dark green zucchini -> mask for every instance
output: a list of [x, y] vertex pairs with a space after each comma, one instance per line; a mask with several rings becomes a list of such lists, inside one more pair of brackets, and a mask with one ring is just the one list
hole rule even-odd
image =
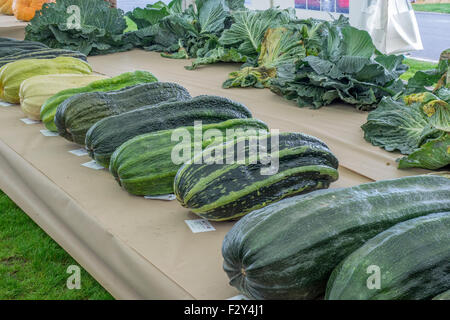
[[325, 292], [326, 284], [334, 268], [349, 255], [373, 237], [398, 223], [411, 219], [435, 213], [450, 211], [450, 179], [443, 177], [427, 175], [375, 182], [350, 188], [331, 190], [322, 190], [286, 199], [251, 213], [239, 220], [225, 238], [223, 245], [224, 268], [230, 279], [230, 283], [250, 298], [259, 299], [313, 299]]
[[[181, 148], [188, 161], [195, 155], [194, 132], [194, 127], [183, 127], [175, 129], [167, 130], [141, 135], [134, 138], [126, 142], [115, 151], [111, 158], [110, 167], [110, 171], [122, 187], [130, 193], [139, 196], [152, 196], [169, 194], [173, 193], [174, 178], [178, 170], [183, 164], [184, 158], [180, 161], [175, 161], [172, 157], [174, 153], [178, 154], [179, 149]], [[266, 124], [256, 119], [234, 119], [223, 122], [205, 125], [202, 126], [201, 131], [203, 134], [210, 130], [220, 131], [224, 136], [228, 130], [239, 129], [246, 131], [250, 129], [257, 134], [260, 132], [266, 133], [268, 129]], [[207, 139], [201, 142], [200, 151], [210, 145], [214, 140]], [[178, 141], [175, 133], [184, 133], [188, 134], [187, 140]]]
[[173, 83], [168, 83], [154, 82], [110, 92], [93, 92], [77, 94], [65, 100], [58, 108], [55, 117], [55, 123], [60, 135], [71, 141], [84, 145], [87, 131], [97, 122], [107, 117], [119, 114], [146, 106], [155, 105], [163, 102], [172, 101], [181, 101], [190, 99], [191, 97], [188, 91], [181, 86]]
[[450, 300], [450, 290], [449, 290], [445, 292], [444, 292], [433, 298], [433, 300]]
[[39, 42], [29, 41], [23, 41], [11, 39], [6, 40], [0, 41], [0, 57], [4, 57], [12, 54], [16, 54], [32, 50], [38, 50], [43, 48], [47, 48], [48, 50], [48, 46]]
[[345, 259], [333, 272], [328, 282], [326, 300], [419, 300], [432, 299], [443, 290], [450, 290], [450, 212], [443, 212], [405, 221], [390, 228], [371, 239]]
[[83, 54], [79, 52], [75, 51], [59, 49], [41, 48], [41, 49], [22, 51], [21, 52], [5, 56], [0, 58], [0, 67], [8, 63], [23, 59], [48, 59], [55, 58], [59, 56], [63, 56], [77, 58], [87, 62], [87, 57]]
[[[235, 141], [233, 145], [229, 144], [220, 146], [220, 162], [212, 164], [202, 161], [197, 165], [195, 161], [182, 167], [178, 172], [174, 183], [175, 193], [179, 202], [196, 214], [205, 219], [216, 221], [234, 220], [250, 212], [291, 196], [307, 193], [317, 189], [327, 189], [330, 184], [338, 179], [338, 160], [324, 143], [315, 137], [299, 133], [284, 133], [277, 135], [263, 137], [253, 143], [258, 146], [263, 146], [272, 159], [276, 159], [274, 170], [269, 174], [262, 169], [269, 169], [271, 164], [261, 162], [261, 157], [255, 154], [249, 154], [250, 145], [249, 138], [244, 137]], [[234, 149], [234, 155], [238, 154], [241, 145], [245, 147], [245, 163], [238, 163], [236, 158], [230, 162], [228, 158], [230, 148]], [[272, 144], [278, 141], [276, 149], [272, 149]], [[202, 158], [207, 159], [206, 151]]]
[[90, 156], [103, 166], [109, 167], [109, 161], [112, 154], [120, 145], [134, 137], [143, 134], [163, 130], [187, 126], [193, 126], [195, 121], [200, 121], [204, 124], [217, 123], [232, 119], [252, 118], [252, 116], [249, 110], [241, 104], [222, 97], [210, 96], [200, 96], [190, 100], [165, 103], [155, 106], [145, 107], [118, 115], [106, 118], [101, 120], [91, 127], [86, 136], [86, 146]]

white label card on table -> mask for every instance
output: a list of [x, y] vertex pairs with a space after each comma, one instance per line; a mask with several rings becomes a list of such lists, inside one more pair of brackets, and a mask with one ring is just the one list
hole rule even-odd
[[208, 220], [203, 219], [199, 219], [197, 220], [185, 220], [186, 223], [193, 233], [198, 233], [207, 232], [216, 231], [216, 230], [211, 224]]
[[92, 169], [97, 170], [101, 170], [105, 169], [104, 167], [100, 165], [94, 160], [91, 161], [86, 163], [81, 164], [83, 165], [82, 166]]
[[146, 199], [153, 200], [172, 201], [176, 199], [176, 196], [173, 194], [167, 194], [169, 195], [153, 196], [147, 196], [143, 197]]
[[79, 149], [69, 151], [69, 153], [73, 154], [79, 157], [83, 156], [87, 156], [88, 154], [87, 150], [83, 148]]
[[29, 118], [24, 118], [20, 119], [22, 122], [28, 125], [35, 124], [39, 124], [40, 122], [40, 121], [28, 119]]
[[58, 136], [60, 135], [56, 132], [53, 132], [49, 130], [44, 129], [39, 131], [43, 134], [41, 135], [43, 135], [47, 137], [53, 137]]
[[9, 107], [14, 106], [14, 104], [4, 101], [0, 101], [0, 107]]

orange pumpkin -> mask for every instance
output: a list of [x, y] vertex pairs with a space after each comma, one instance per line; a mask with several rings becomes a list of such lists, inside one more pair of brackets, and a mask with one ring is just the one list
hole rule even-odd
[[14, 15], [15, 16], [17, 20], [28, 21], [29, 21], [35, 16], [35, 12], [41, 9], [42, 9], [43, 4], [50, 2], [55, 2], [55, 0], [13, 0], [13, 4], [12, 7]]
[[13, 1], [14, 0], [0, 0], [0, 13], [7, 15], [13, 15], [12, 7]]

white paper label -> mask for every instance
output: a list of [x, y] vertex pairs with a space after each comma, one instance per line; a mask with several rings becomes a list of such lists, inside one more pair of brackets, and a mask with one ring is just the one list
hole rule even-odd
[[239, 295], [226, 299], [229, 300], [250, 300], [250, 299], [243, 295]]
[[83, 164], [82, 165], [82, 166], [92, 169], [96, 170], [100, 170], [105, 169], [104, 167], [100, 165], [94, 160], [91, 161]]
[[87, 150], [83, 148], [79, 149], [69, 151], [70, 153], [75, 155], [79, 157], [83, 156], [87, 156], [88, 154]]
[[207, 232], [216, 231], [216, 230], [211, 224], [208, 220], [203, 219], [199, 219], [197, 220], [185, 220], [186, 223], [193, 233], [198, 233]]
[[23, 122], [28, 125], [35, 124], [39, 124], [40, 122], [40, 121], [28, 119], [29, 118], [21, 118], [23, 119], [19, 119]]
[[0, 101], [0, 107], [7, 107], [14, 106], [14, 104], [4, 101]]
[[60, 135], [56, 132], [53, 132], [49, 130], [44, 129], [39, 131], [43, 134], [41, 135], [43, 135], [47, 137], [53, 137], [58, 136]]
[[143, 197], [146, 199], [153, 200], [172, 201], [176, 199], [176, 196], [173, 194], [167, 194], [169, 195], [153, 196], [147, 196]]

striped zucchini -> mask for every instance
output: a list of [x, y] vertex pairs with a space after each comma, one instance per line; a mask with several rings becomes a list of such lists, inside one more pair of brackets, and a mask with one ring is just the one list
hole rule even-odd
[[79, 59], [87, 62], [87, 56], [79, 52], [75, 51], [61, 49], [41, 48], [40, 49], [23, 51], [3, 57], [0, 58], [0, 67], [8, 63], [24, 59], [50, 59], [55, 58], [59, 56], [71, 57]]
[[91, 92], [103, 92], [114, 91], [146, 83], [150, 83], [158, 81], [150, 72], [142, 71], [135, 71], [121, 74], [115, 77], [103, 80], [95, 81], [84, 87], [69, 89], [61, 91], [47, 100], [41, 109], [41, 119], [48, 130], [56, 132], [58, 131], [54, 122], [55, 115], [60, 104], [69, 98], [76, 94]]
[[433, 300], [450, 300], [450, 290], [449, 290], [445, 292], [444, 292], [433, 298]]
[[259, 299], [309, 299], [316, 298], [325, 291], [327, 281], [333, 270], [340, 262], [374, 236], [400, 222], [435, 213], [450, 211], [450, 178], [429, 175], [374, 182], [350, 188], [322, 190], [286, 199], [251, 213], [239, 220], [225, 238], [223, 245], [224, 268], [230, 279], [230, 283], [250, 298]]
[[49, 48], [48, 46], [39, 42], [29, 41], [24, 41], [13, 39], [1, 38], [0, 43], [0, 58], [8, 56], [14, 54], [23, 53], [28, 51], [37, 50], [45, 48]]
[[110, 92], [94, 92], [75, 95], [63, 102], [58, 108], [55, 117], [55, 123], [58, 130], [59, 134], [68, 140], [80, 144], [85, 145], [86, 135], [87, 131], [97, 122], [107, 117], [119, 114], [146, 106], [156, 105], [163, 102], [170, 101], [183, 101], [191, 98], [190, 94], [184, 87], [171, 83], [166, 83], [154, 82]]
[[346, 258], [333, 272], [328, 283], [326, 299], [331, 300], [418, 300], [431, 299], [444, 290], [450, 290], [450, 212], [433, 214], [399, 223], [369, 240], [361, 247]]
[[105, 167], [109, 167], [109, 161], [112, 154], [120, 145], [134, 137], [143, 134], [162, 130], [194, 125], [194, 121], [201, 121], [205, 124], [217, 123], [232, 119], [245, 118], [251, 118], [252, 116], [249, 110], [241, 104], [222, 97], [208, 96], [200, 96], [193, 99], [185, 101], [176, 101], [153, 106], [145, 107], [101, 120], [91, 127], [86, 136], [86, 146], [91, 157]]
[[[278, 158], [279, 168], [274, 174], [266, 175], [260, 169], [268, 166], [261, 163], [261, 158], [254, 155], [249, 155], [249, 139], [244, 137], [235, 141], [233, 145], [227, 144], [219, 147], [221, 156], [219, 164], [196, 163], [187, 164], [180, 169], [175, 180], [175, 193], [179, 202], [196, 214], [205, 219], [216, 221], [221, 221], [237, 219], [252, 211], [263, 207], [287, 197], [310, 192], [314, 190], [328, 188], [330, 184], [338, 179], [338, 160], [324, 143], [317, 138], [299, 133], [283, 133], [275, 137], [279, 140], [279, 151], [271, 149], [273, 136], [261, 137], [257, 146], [267, 146], [267, 150], [272, 159]], [[245, 163], [235, 162], [231, 165], [227, 160], [228, 154], [226, 149], [232, 148], [237, 155], [238, 146], [245, 144]], [[206, 158], [206, 153], [201, 157]]]
[[[194, 127], [184, 127], [175, 129], [160, 131], [135, 137], [122, 145], [115, 151], [111, 158], [110, 167], [111, 172], [122, 187], [130, 193], [135, 195], [144, 196], [148, 196], [169, 194], [173, 193], [174, 178], [178, 170], [183, 164], [172, 160], [173, 153], [177, 151], [177, 146], [182, 149], [189, 148], [190, 153], [187, 157], [190, 159], [194, 154], [195, 148], [193, 138], [188, 141], [177, 142], [172, 140], [174, 133], [181, 132], [180, 129], [185, 129], [190, 135], [190, 137], [194, 137]], [[218, 130], [224, 135], [228, 129], [243, 129], [241, 130], [253, 129], [257, 131], [267, 132], [267, 125], [260, 121], [255, 119], [234, 119], [219, 123], [206, 125], [202, 126], [202, 134], [212, 129]], [[212, 140], [207, 140], [202, 142], [201, 148], [205, 148], [213, 142]]]

